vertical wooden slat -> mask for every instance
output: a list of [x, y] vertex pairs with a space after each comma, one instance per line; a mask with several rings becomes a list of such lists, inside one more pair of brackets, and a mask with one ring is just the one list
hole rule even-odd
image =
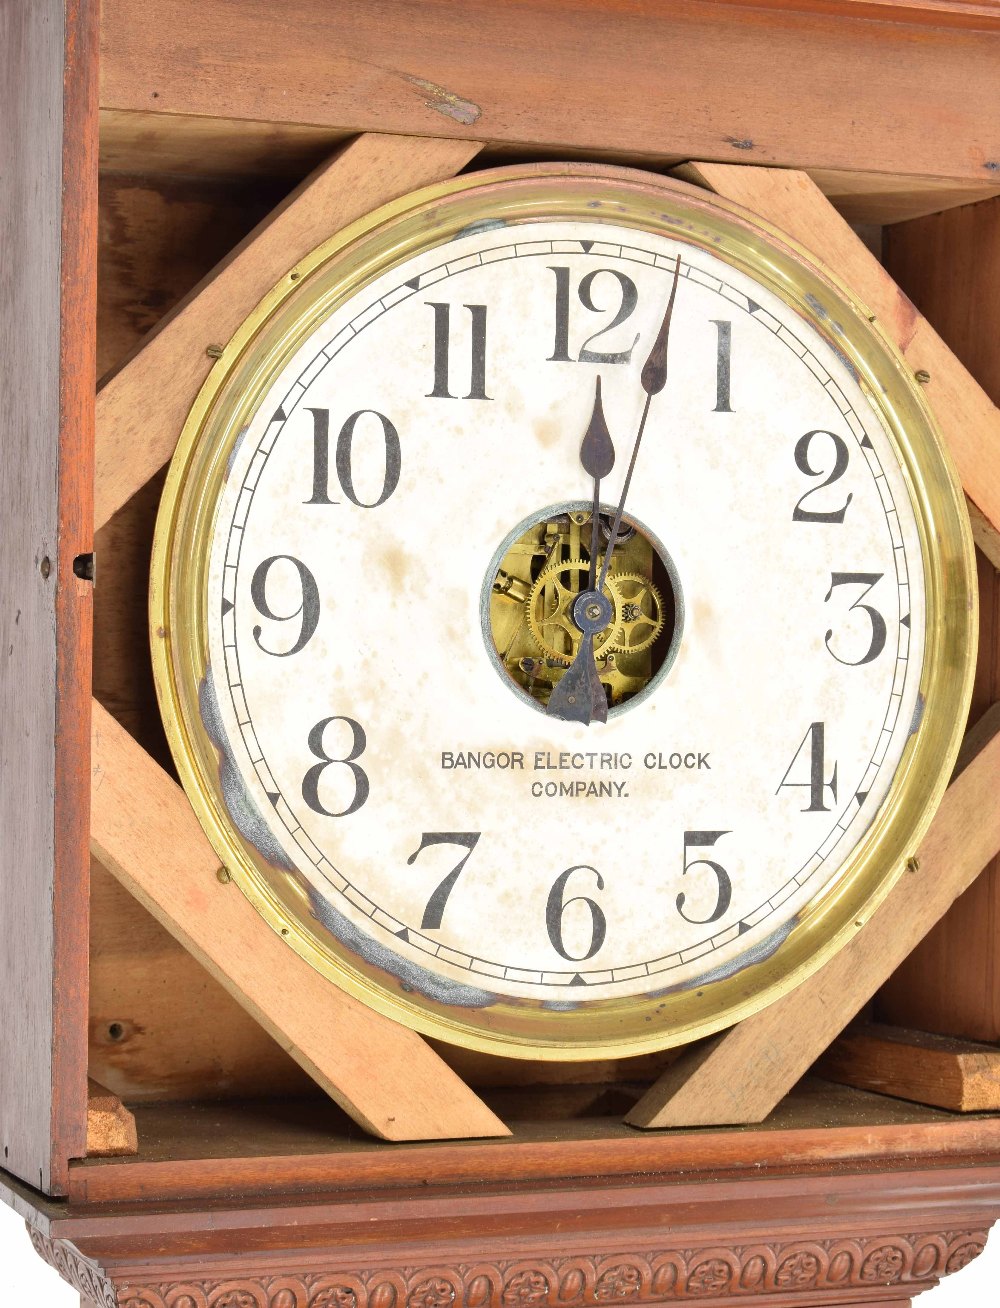
[[97, 5], [95, 0], [5, 0], [0, 6], [0, 204], [0, 373], [4, 378], [0, 422], [0, 932], [0, 1166], [49, 1193], [65, 1193], [69, 1158], [86, 1150], [86, 1007], [91, 583], [74, 576], [73, 558], [92, 549], [92, 478], [96, 237]]
[[[964, 363], [995, 404], [1000, 404], [1000, 198], [996, 198], [885, 228], [885, 261], [890, 273]], [[1000, 1040], [1000, 860], [995, 860], [895, 975], [880, 996], [879, 1012], [887, 1021], [984, 1041]], [[1000, 573], [980, 554], [980, 650], [971, 721], [1000, 697]]]

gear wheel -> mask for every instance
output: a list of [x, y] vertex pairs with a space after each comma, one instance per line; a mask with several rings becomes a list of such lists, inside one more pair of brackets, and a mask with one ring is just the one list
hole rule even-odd
[[[577, 558], [549, 565], [540, 573], [530, 592], [525, 606], [528, 627], [538, 647], [549, 657], [570, 663], [580, 643], [581, 633], [572, 618], [572, 606], [580, 591], [586, 589], [590, 562]], [[607, 628], [595, 637], [594, 646], [595, 655], [599, 656], [611, 647], [612, 638], [624, 628], [619, 597], [616, 588], [617, 576], [608, 575], [603, 592], [612, 602], [613, 618]], [[569, 649], [559, 646], [559, 632], [569, 637]], [[574, 573], [581, 576], [575, 589], [571, 589], [567, 582]]]
[[640, 574], [610, 574], [606, 581], [613, 594], [617, 618], [608, 643], [609, 648], [619, 653], [632, 654], [643, 652], [652, 646], [665, 626], [664, 604], [659, 591], [648, 578]]

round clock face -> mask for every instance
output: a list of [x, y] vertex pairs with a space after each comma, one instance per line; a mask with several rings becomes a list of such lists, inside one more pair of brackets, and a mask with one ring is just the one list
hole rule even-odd
[[[945, 769], [968, 676], [960, 675], [929, 729], [928, 689], [942, 662], [942, 562], [929, 546], [932, 520], [960, 565], [950, 648], [968, 651], [967, 548], [954, 491], [919, 401], [863, 320], [816, 274], [704, 202], [642, 186], [610, 173], [572, 179], [532, 171], [453, 190], [315, 256], [274, 295], [229, 349], [189, 425], [168, 489], [157, 551], [164, 574], [153, 595], [159, 680], [181, 772], [221, 856], [259, 908], [313, 962], [381, 1008], [435, 1034], [508, 1052], [573, 1056], [669, 1044], [721, 1025], [780, 992], [861, 924], [902, 864]], [[925, 737], [936, 768], [914, 760]]]

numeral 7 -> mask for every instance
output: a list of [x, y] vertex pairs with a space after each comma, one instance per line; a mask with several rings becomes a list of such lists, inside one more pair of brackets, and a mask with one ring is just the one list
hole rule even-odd
[[435, 929], [440, 927], [444, 909], [451, 892], [482, 833], [460, 832], [433, 832], [422, 834], [420, 846], [407, 858], [407, 865], [412, 865], [423, 850], [434, 845], [451, 844], [463, 847], [467, 850], [454, 867], [435, 889], [427, 902], [421, 922], [421, 929]]

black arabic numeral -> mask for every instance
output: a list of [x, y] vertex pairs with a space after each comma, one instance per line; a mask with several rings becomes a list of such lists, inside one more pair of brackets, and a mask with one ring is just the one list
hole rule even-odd
[[[428, 398], [456, 398], [449, 389], [450, 371], [451, 323], [451, 305], [447, 303], [426, 302], [434, 310], [434, 384]], [[470, 389], [465, 399], [490, 400], [486, 392], [486, 339], [487, 305], [464, 305], [469, 311], [472, 321], [470, 379]]]
[[731, 320], [712, 320], [717, 329], [716, 388], [716, 402], [714, 412], [732, 412], [730, 391], [731, 381], [732, 326]]
[[[569, 961], [577, 962], [586, 960], [597, 954], [605, 941], [607, 924], [603, 912], [595, 901], [584, 895], [576, 895], [567, 900], [563, 898], [570, 877], [577, 872], [588, 872], [593, 873], [598, 891], [604, 889], [604, 880], [594, 867], [587, 865], [576, 865], [563, 871], [556, 880], [548, 896], [546, 907], [546, 926], [549, 938], [556, 952]], [[562, 932], [563, 917], [567, 909], [575, 903], [587, 904], [591, 917], [591, 942], [586, 952], [578, 955], [569, 953], [564, 944]]]
[[[259, 564], [253, 574], [251, 582], [251, 596], [254, 606], [263, 617], [276, 622], [288, 622], [301, 617], [299, 632], [293, 645], [287, 650], [270, 649], [262, 641], [263, 628], [259, 625], [253, 626], [254, 641], [263, 652], [276, 657], [286, 657], [298, 653], [308, 642], [316, 630], [320, 617], [320, 604], [318, 586], [312, 573], [300, 560], [288, 555], [274, 555]], [[300, 603], [292, 613], [283, 614], [275, 612], [267, 600], [267, 583], [272, 567], [285, 560], [296, 568], [300, 589]]]
[[848, 467], [849, 455], [847, 444], [840, 435], [820, 429], [805, 433], [797, 442], [794, 449], [795, 464], [799, 471], [810, 477], [824, 476], [824, 466], [814, 468], [810, 461], [810, 447], [815, 437], [826, 436], [833, 443], [834, 463], [826, 479], [804, 493], [797, 502], [792, 515], [794, 521], [806, 521], [843, 524], [847, 509], [853, 497], [853, 493], [849, 493], [842, 507], [835, 510], [819, 510], [803, 508], [804, 502], [843, 477]]
[[479, 832], [434, 832], [422, 834], [420, 845], [407, 859], [407, 865], [412, 865], [423, 850], [436, 845], [457, 845], [465, 848], [466, 852], [435, 889], [428, 900], [421, 922], [421, 929], [435, 929], [440, 928], [446, 903], [464, 867], [481, 836]]
[[704, 858], [688, 859], [688, 849], [702, 849], [714, 846], [719, 839], [730, 832], [725, 830], [715, 831], [696, 830], [684, 832], [683, 855], [683, 875], [698, 867], [707, 867], [715, 874], [717, 881], [717, 895], [715, 907], [708, 917], [700, 918], [690, 916], [683, 911], [687, 893], [683, 892], [677, 895], [676, 906], [680, 916], [690, 923], [703, 924], [717, 921], [728, 911], [732, 896], [732, 884], [728, 873], [722, 865], [710, 859]]
[[871, 606], [862, 602], [871, 590], [885, 574], [833, 572], [831, 576], [831, 585], [825, 597], [826, 602], [830, 600], [836, 587], [843, 585], [857, 584], [865, 588], [851, 606], [849, 612], [859, 608], [867, 614], [871, 624], [871, 637], [868, 649], [862, 658], [854, 660], [841, 658], [832, 647], [830, 643], [834, 633], [830, 628], [825, 634], [825, 645], [834, 659], [847, 666], [860, 666], [874, 661], [885, 648], [887, 635], [887, 626], [884, 618], [878, 610]]
[[[352, 814], [363, 806], [369, 795], [369, 779], [360, 765], [355, 761], [364, 752], [367, 743], [364, 730], [358, 722], [346, 716], [332, 716], [318, 722], [310, 731], [307, 740], [310, 752], [321, 761], [309, 768], [304, 777], [301, 788], [303, 799], [314, 812], [327, 817], [342, 817]], [[328, 809], [320, 800], [319, 785], [324, 772], [330, 765], [341, 765], [349, 768], [354, 778], [355, 792], [350, 804], [344, 809], [336, 811]], [[347, 754], [341, 757], [331, 756], [324, 747], [324, 733], [333, 722], [345, 722], [352, 730], [352, 745]]]
[[[616, 269], [595, 269], [580, 280], [577, 292], [579, 300], [585, 309], [593, 313], [601, 313], [611, 306], [599, 306], [593, 299], [594, 284], [598, 277], [609, 276], [618, 282], [620, 300], [613, 320], [588, 338], [580, 350], [576, 361], [605, 364], [629, 363], [638, 338], [637, 334], [629, 349], [609, 352], [589, 349], [591, 343], [620, 325], [630, 317], [638, 304], [638, 292], [635, 284], [629, 277]], [[570, 268], [563, 266], [550, 266], [556, 277], [554, 349], [549, 361], [573, 361], [569, 352], [570, 301]]]
[[[824, 791], [829, 788], [835, 803], [837, 799], [837, 766], [835, 762], [830, 780], [825, 780], [825, 722], [814, 722], [809, 727], [794, 755], [775, 793], [786, 787], [808, 789], [810, 798], [809, 804], [802, 812], [828, 812], [828, 808], [824, 803]], [[792, 780], [788, 779], [800, 758], [808, 750], [808, 780]]]
[[[337, 437], [334, 462], [337, 479], [344, 494], [352, 503], [361, 508], [373, 508], [385, 503], [394, 492], [399, 482], [401, 469], [401, 449], [398, 433], [389, 418], [373, 410], [360, 410], [350, 415], [344, 423]], [[377, 498], [371, 501], [361, 501], [355, 490], [353, 478], [353, 442], [357, 423], [369, 413], [381, 423], [384, 445], [384, 476], [382, 489]], [[329, 468], [330, 460], [329, 409], [310, 408], [306, 410], [313, 415], [313, 492], [306, 504], [337, 504], [329, 498]]]

